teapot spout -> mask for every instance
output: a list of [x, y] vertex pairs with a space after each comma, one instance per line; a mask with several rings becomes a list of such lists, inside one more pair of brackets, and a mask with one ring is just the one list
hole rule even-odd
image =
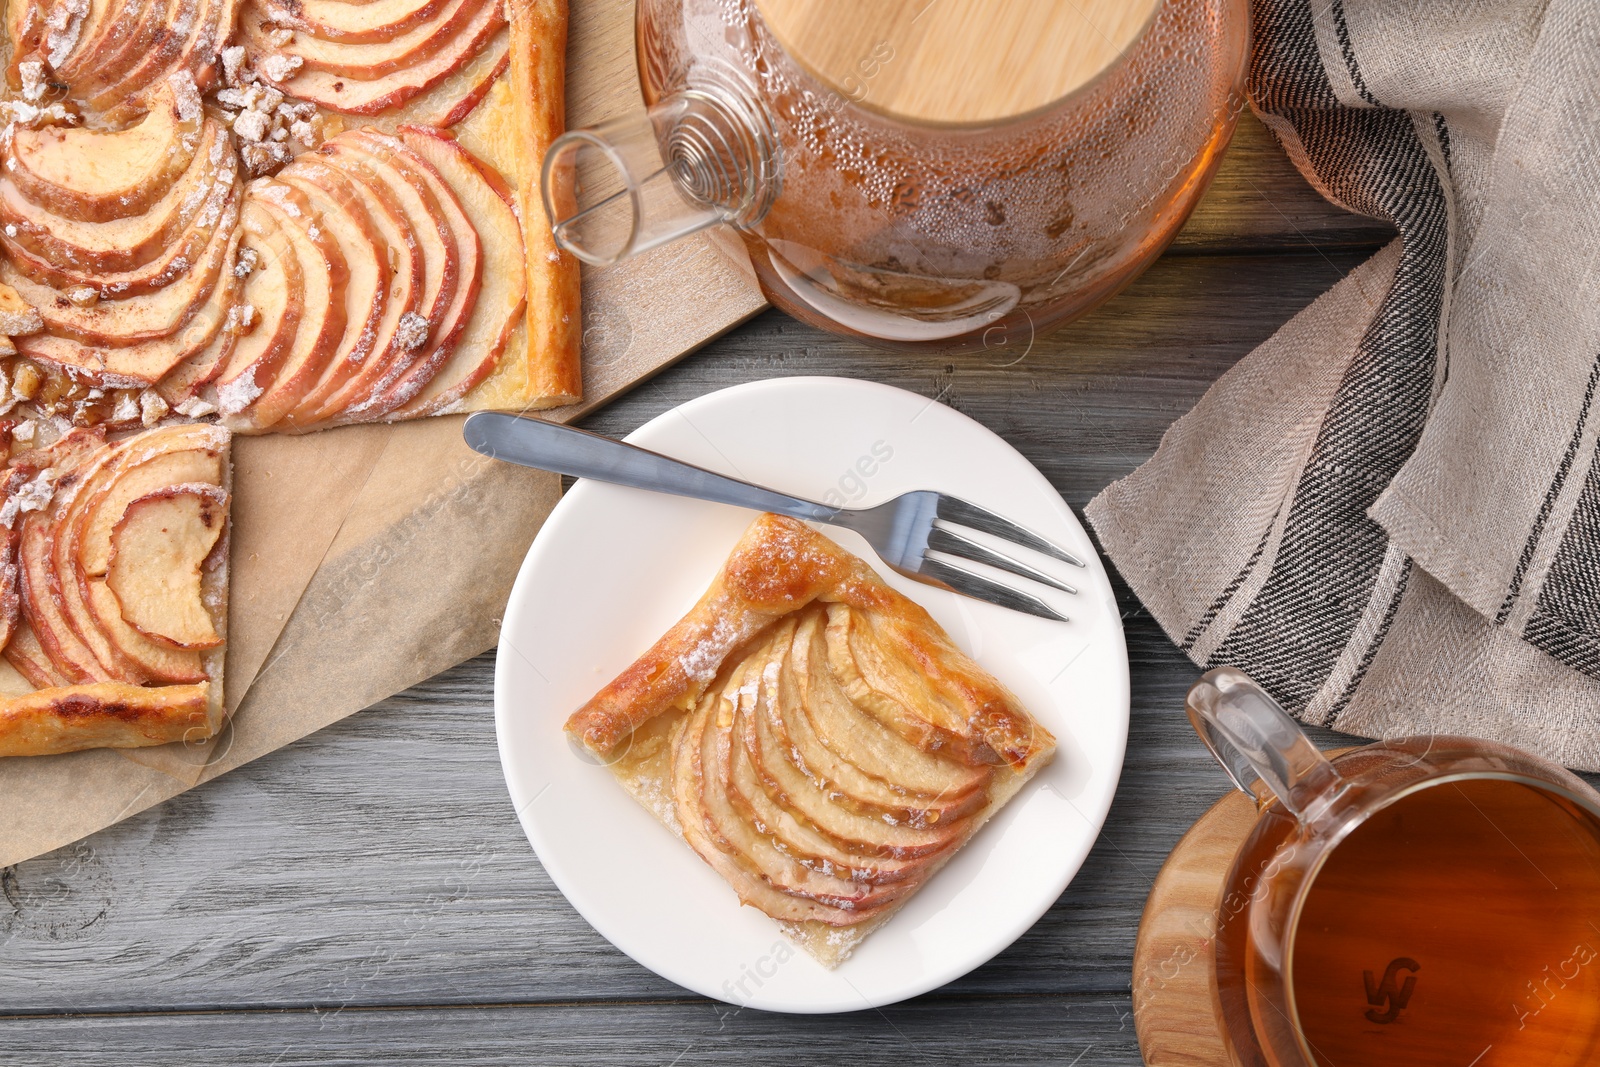
[[666, 97], [646, 112], [567, 132], [552, 144], [542, 166], [542, 196], [557, 244], [588, 264], [608, 266], [716, 224], [751, 225], [760, 220], [776, 195], [775, 143], [755, 108], [738, 94], [715, 87], [688, 90]]

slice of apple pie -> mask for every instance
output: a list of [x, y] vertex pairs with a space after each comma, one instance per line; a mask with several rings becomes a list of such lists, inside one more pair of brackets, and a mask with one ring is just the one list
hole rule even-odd
[[824, 965], [835, 966], [928, 880], [1054, 754], [1055, 740], [1000, 683], [959, 650], [925, 610], [884, 583], [872, 568], [800, 522], [768, 514], [751, 525], [700, 602], [644, 655], [571, 717], [565, 726], [573, 740], [607, 764], [626, 789], [730, 883], [743, 903], [760, 908]]
[[[226, 614], [230, 434], [224, 427], [174, 423], [111, 442], [99, 429], [72, 429], [48, 447], [15, 454], [3, 471], [0, 494], [0, 756], [52, 754], [94, 747], [138, 747], [209, 738], [223, 722], [222, 683]], [[5, 421], [0, 428], [9, 437], [15, 425]]]

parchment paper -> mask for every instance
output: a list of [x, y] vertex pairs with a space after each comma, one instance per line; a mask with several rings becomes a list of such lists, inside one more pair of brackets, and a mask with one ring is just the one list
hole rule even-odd
[[533, 536], [560, 494], [557, 477], [489, 460], [465, 448], [459, 418], [440, 418], [393, 426], [352, 427], [308, 435], [236, 438], [228, 646], [224, 685], [232, 718], [211, 743], [0, 760], [0, 808], [5, 811], [0, 867], [60, 847], [297, 739], [493, 646], [511, 583]]

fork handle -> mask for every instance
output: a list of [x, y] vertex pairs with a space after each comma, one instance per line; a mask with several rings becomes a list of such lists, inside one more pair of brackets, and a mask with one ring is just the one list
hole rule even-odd
[[621, 441], [541, 419], [491, 412], [473, 413], [465, 422], [463, 432], [467, 445], [486, 456], [556, 473], [779, 514], [810, 521], [831, 522], [839, 510], [735, 479]]

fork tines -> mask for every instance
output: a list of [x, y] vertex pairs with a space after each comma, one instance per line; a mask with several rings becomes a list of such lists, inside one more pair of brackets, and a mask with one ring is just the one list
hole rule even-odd
[[936, 517], [1000, 537], [1012, 543], [1026, 547], [1081, 568], [1085, 566], [1083, 561], [1029, 530], [991, 511], [957, 498], [940, 494], [938, 501]]
[[[1036, 596], [937, 559], [924, 556], [920, 572], [962, 593], [1045, 618], [1067, 621], [1066, 617]], [[936, 513], [938, 519], [984, 532], [1079, 567], [1086, 566], [1081, 560], [1029, 530], [993, 512], [957, 498], [940, 495]], [[948, 526], [936, 525], [928, 531], [927, 549], [972, 562], [981, 563], [1071, 594], [1077, 594], [1077, 589], [1036, 566], [982, 544]]]

